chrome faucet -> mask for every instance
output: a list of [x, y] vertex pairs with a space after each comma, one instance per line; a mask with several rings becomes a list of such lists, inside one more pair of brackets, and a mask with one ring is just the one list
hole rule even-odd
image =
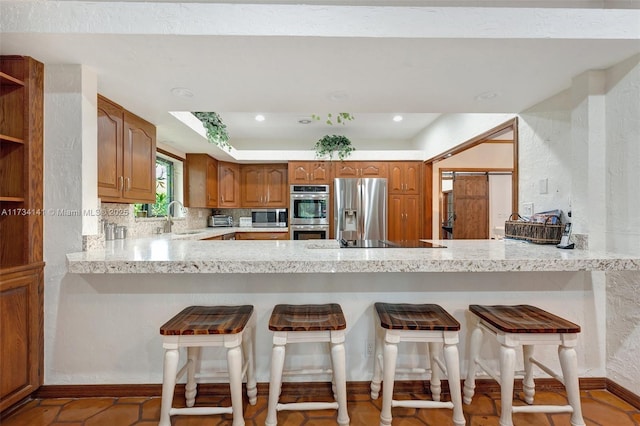
[[173, 220], [170, 212], [171, 207], [175, 204], [179, 204], [183, 211], [184, 211], [185, 207], [184, 206], [180, 201], [174, 200], [167, 205], [167, 210], [166, 221], [164, 225], [164, 233], [171, 233], [172, 231]]

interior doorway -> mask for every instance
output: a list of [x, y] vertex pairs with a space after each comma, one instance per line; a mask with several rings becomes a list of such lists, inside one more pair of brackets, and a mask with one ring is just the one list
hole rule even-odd
[[[433, 170], [433, 184], [432, 218], [431, 226], [434, 238], [476, 239], [498, 238], [503, 235], [504, 223], [512, 212], [517, 211], [518, 201], [518, 143], [517, 118], [514, 118], [444, 153], [427, 163]], [[458, 188], [454, 188], [454, 173], [457, 183]]]

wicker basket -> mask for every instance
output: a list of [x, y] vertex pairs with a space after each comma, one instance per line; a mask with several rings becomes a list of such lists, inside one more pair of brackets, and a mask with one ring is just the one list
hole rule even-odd
[[[560, 221], [560, 217], [556, 216], [549, 216], [545, 223], [528, 222], [521, 220], [509, 220], [505, 222], [505, 238], [521, 240], [527, 241], [538, 244], [558, 244], [561, 239], [564, 226]], [[549, 220], [554, 217], [557, 218], [557, 224], [549, 224]]]

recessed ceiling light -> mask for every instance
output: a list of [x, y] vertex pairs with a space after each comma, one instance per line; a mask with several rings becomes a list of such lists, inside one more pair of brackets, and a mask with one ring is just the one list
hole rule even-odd
[[309, 124], [313, 121], [310, 119], [301, 119], [297, 121], [299, 122], [297, 123], [302, 124]]
[[473, 98], [477, 101], [484, 101], [494, 99], [500, 96], [500, 92], [490, 91], [489, 92], [485, 92], [478, 95]]
[[170, 90], [173, 95], [175, 96], [182, 97], [186, 97], [190, 98], [194, 96], [193, 92], [190, 89], [182, 87], [175, 87]]
[[261, 114], [259, 114], [255, 116], [255, 120], [259, 122], [263, 122], [265, 120], [265, 116]]
[[393, 121], [396, 122], [401, 122], [403, 120], [403, 116], [399, 115], [395, 115], [393, 118]]

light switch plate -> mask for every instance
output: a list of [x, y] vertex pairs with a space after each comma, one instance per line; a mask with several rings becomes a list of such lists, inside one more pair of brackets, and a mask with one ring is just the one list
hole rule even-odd
[[522, 209], [523, 215], [528, 216], [534, 215], [533, 214], [533, 203], [531, 202], [527, 202], [529, 203], [523, 203], [522, 205]]

